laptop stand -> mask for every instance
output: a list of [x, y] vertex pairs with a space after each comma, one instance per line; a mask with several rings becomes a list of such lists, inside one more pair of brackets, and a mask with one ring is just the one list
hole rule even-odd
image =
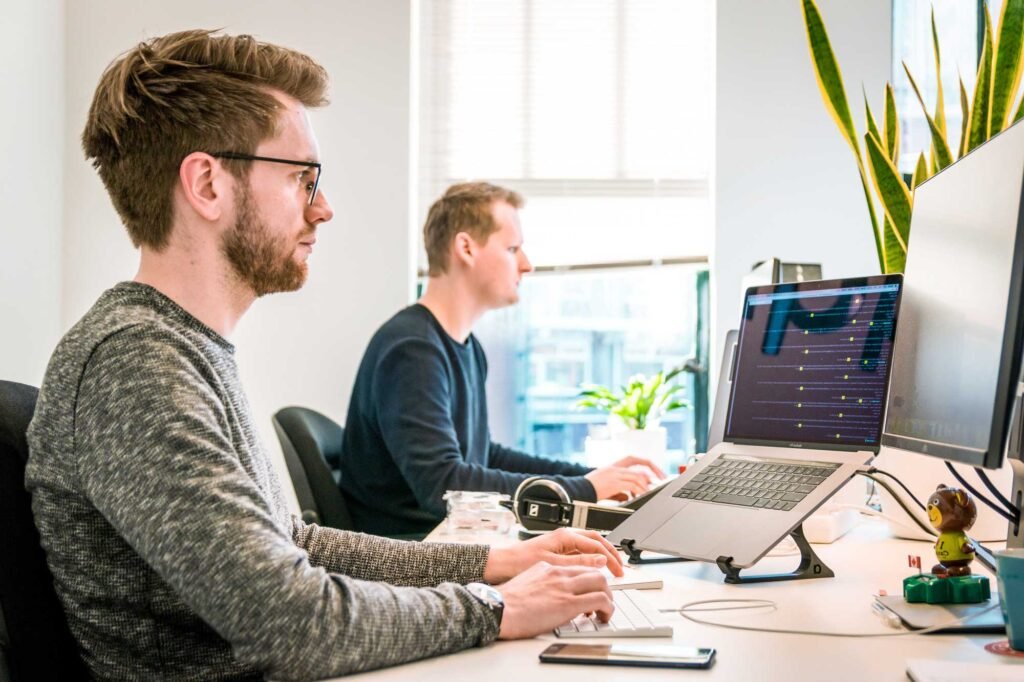
[[[725, 575], [724, 582], [730, 584], [741, 584], [776, 581], [808, 579], [834, 577], [834, 572], [817, 556], [804, 536], [801, 525], [794, 529], [790, 534], [800, 551], [801, 555], [800, 563], [795, 571], [788, 573], [765, 574], [745, 576], [739, 574], [743, 569], [733, 566], [731, 557], [719, 557], [715, 563]], [[641, 558], [643, 550], [635, 548], [635, 540], [625, 538], [621, 543], [621, 549], [627, 554], [629, 563], [634, 565], [686, 561], [692, 560], [680, 557]]]
[[653, 558], [642, 558], [641, 555], [644, 550], [635, 548], [635, 540], [631, 539], [623, 539], [619, 548], [627, 554], [627, 559], [628, 563], [633, 565], [693, 561], [690, 559], [670, 556]]

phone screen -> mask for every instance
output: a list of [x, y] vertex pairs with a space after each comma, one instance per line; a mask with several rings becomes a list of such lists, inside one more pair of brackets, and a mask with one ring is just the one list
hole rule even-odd
[[710, 666], [715, 656], [715, 650], [711, 648], [698, 648], [670, 645], [612, 644], [572, 644], [558, 643], [550, 646], [540, 654], [540, 661], [548, 663], [567, 663], [655, 667], [688, 668], [706, 668]]

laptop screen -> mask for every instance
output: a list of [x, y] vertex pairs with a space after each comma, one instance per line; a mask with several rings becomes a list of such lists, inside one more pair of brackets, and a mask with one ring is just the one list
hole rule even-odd
[[892, 349], [903, 276], [885, 275], [873, 277], [781, 284], [749, 288], [746, 292], [726, 428], [727, 441], [824, 447], [853, 450], [878, 449], [890, 371]]

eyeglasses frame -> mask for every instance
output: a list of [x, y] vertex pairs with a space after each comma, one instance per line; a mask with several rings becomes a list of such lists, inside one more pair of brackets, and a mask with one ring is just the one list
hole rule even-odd
[[322, 173], [322, 164], [318, 162], [277, 158], [244, 154], [236, 152], [224, 151], [211, 153], [210, 155], [216, 158], [228, 160], [251, 161], [260, 161], [292, 165], [318, 169], [317, 170], [309, 200], [308, 205], [312, 206], [317, 195], [320, 180]]

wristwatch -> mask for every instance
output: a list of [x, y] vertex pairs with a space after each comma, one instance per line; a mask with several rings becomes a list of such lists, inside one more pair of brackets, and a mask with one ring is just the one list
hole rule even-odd
[[495, 616], [498, 624], [500, 626], [505, 605], [501, 593], [495, 588], [484, 583], [474, 582], [466, 585], [465, 587], [476, 600], [488, 607]]

